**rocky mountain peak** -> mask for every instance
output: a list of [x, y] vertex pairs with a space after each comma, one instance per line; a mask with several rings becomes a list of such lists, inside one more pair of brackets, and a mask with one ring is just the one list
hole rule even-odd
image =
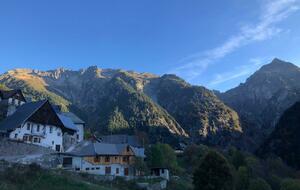
[[299, 67], [289, 62], [284, 61], [277, 58], [274, 58], [271, 63], [268, 64], [263, 66], [259, 71], [260, 72], [270, 72], [284, 74], [288, 73], [292, 71], [293, 72], [300, 72]]

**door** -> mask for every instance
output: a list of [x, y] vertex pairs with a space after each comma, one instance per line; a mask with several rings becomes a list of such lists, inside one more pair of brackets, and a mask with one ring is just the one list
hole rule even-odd
[[72, 157], [64, 157], [63, 160], [63, 167], [72, 167]]
[[126, 168], [124, 170], [124, 175], [127, 176], [129, 175], [129, 170], [130, 169]]
[[105, 167], [105, 173], [106, 175], [110, 175], [111, 173], [111, 167]]
[[59, 152], [60, 152], [60, 145], [56, 145], [55, 150]]

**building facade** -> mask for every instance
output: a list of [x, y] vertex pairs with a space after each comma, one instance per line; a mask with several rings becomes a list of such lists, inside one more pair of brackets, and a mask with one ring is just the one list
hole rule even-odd
[[74, 135], [77, 129], [71, 128], [63, 123], [54, 110], [52, 106], [46, 99], [45, 101], [33, 102], [27, 103], [20, 106], [14, 113], [3, 120], [0, 124], [0, 131], [6, 134], [10, 139], [27, 143], [35, 144], [41, 146], [53, 149], [54, 150], [60, 152], [64, 151], [63, 144], [63, 138], [64, 134]]
[[115, 176], [135, 176], [136, 172], [133, 166], [136, 159], [140, 158], [144, 159], [145, 157], [143, 148], [136, 148], [131, 146], [127, 144], [111, 144], [89, 141], [84, 141], [73, 149], [68, 151], [63, 154], [63, 166], [71, 169], [75, 171], [87, 173], [100, 175]]

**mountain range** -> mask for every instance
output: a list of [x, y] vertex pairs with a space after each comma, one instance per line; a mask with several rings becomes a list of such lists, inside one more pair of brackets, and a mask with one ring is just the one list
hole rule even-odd
[[237, 113], [226, 105], [211, 91], [203, 87], [193, 86], [178, 77], [174, 75], [168, 75], [158, 76], [147, 73], [138, 73], [130, 71], [106, 69], [101, 69], [94, 66], [83, 70], [75, 71], [60, 69], [49, 71], [40, 71], [28, 69], [17, 69], [9, 71], [0, 76], [0, 83], [11, 89], [21, 89], [27, 98], [34, 100], [49, 98], [54, 104], [61, 105], [63, 110], [69, 109], [83, 118], [87, 123], [89, 128], [93, 131], [101, 134], [122, 133], [141, 133], [147, 136], [150, 141], [155, 141], [173, 142], [177, 139], [192, 139], [194, 143], [203, 142], [210, 144], [224, 146], [234, 142], [242, 134], [242, 130]]
[[22, 89], [26, 97], [32, 100], [47, 98], [53, 103], [60, 105], [63, 110], [71, 110], [87, 121], [89, 129], [100, 134], [123, 133], [141, 134], [147, 136], [150, 141], [162, 141], [171, 143], [180, 140], [196, 143], [203, 143], [211, 145], [224, 147], [232, 145], [251, 150], [256, 149], [273, 131], [282, 113], [300, 99], [300, 69], [295, 65], [275, 58], [270, 64], [265, 65], [247, 79], [245, 83], [223, 93], [209, 90], [205, 87], [192, 85], [177, 76], [170, 74], [159, 76], [153, 74], [113, 69], [102, 69], [95, 66], [77, 71], [68, 70], [63, 68], [47, 71], [43, 71], [28, 69], [17, 69], [8, 71], [0, 76], [0, 88]]
[[263, 66], [246, 80], [246, 82], [224, 93], [219, 94], [219, 97], [229, 106], [238, 112], [241, 119], [247, 144], [253, 147], [258, 148], [254, 145], [259, 145], [270, 135], [283, 112], [290, 107], [296, 102], [300, 100], [300, 68], [293, 64], [275, 58], [271, 63]]

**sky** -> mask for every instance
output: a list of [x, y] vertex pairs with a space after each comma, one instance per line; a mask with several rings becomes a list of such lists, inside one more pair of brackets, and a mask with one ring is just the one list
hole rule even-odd
[[76, 70], [96, 65], [100, 68], [109, 68], [131, 70], [139, 72], [148, 72], [160, 75], [171, 73], [178, 75], [194, 85], [202, 85], [210, 89], [225, 91], [240, 84], [264, 64], [268, 63], [275, 57], [300, 65], [300, 0], [228, 0], [224, 1], [216, 0], [90, 0], [0, 0], [0, 74], [15, 68], [29, 68], [43, 70], [49, 70], [62, 67], [68, 69]]

